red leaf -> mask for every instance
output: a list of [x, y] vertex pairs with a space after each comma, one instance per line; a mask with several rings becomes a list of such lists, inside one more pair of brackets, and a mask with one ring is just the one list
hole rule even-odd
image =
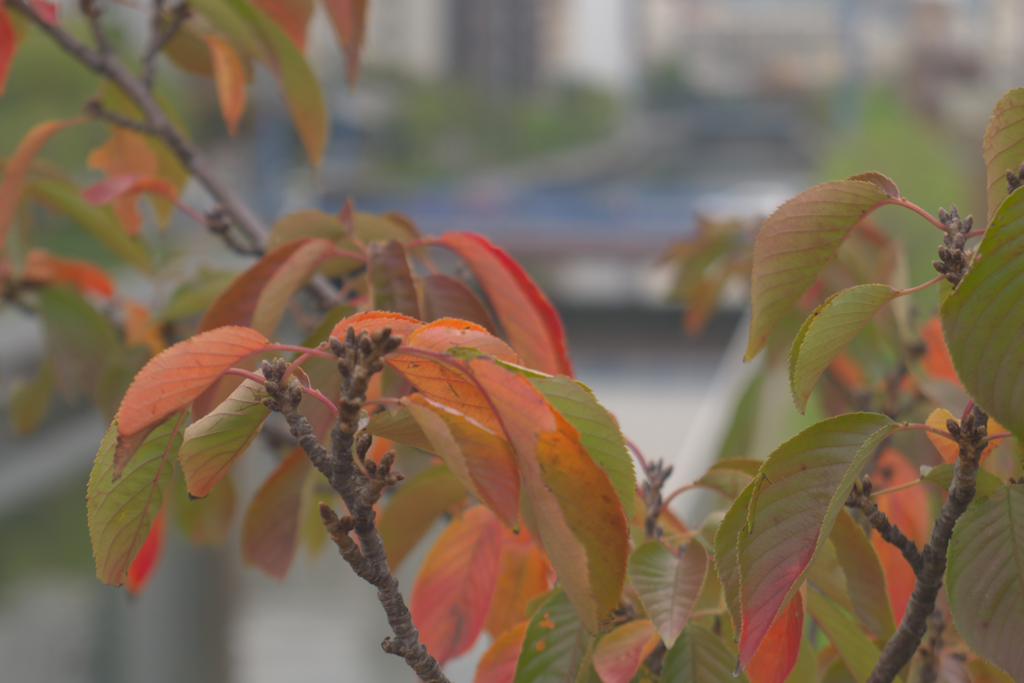
[[748, 666], [746, 671], [751, 683], [783, 683], [795, 666], [799, 652], [803, 630], [804, 614], [801, 593], [796, 592], [789, 604], [775, 620]]
[[79, 117], [69, 119], [45, 121], [31, 128], [8, 159], [0, 183], [0, 249], [4, 246], [9, 229], [26, 183], [26, 174], [36, 155], [53, 134], [65, 128], [84, 121]]
[[421, 286], [423, 294], [423, 314], [426, 321], [436, 320], [447, 317], [476, 322], [492, 334], [497, 334], [497, 328], [490, 314], [476, 293], [460, 280], [440, 273], [433, 273], [422, 277]]
[[525, 637], [528, 621], [523, 620], [498, 636], [481, 658], [478, 664], [473, 683], [513, 683], [516, 668]]
[[290, 298], [334, 251], [334, 245], [327, 239], [307, 239], [288, 242], [270, 251], [249, 268], [237, 276], [211, 305], [199, 322], [196, 330], [203, 331], [227, 325], [238, 325], [249, 326], [267, 335], [271, 334], [278, 324]]
[[485, 623], [487, 630], [496, 637], [526, 619], [526, 609], [528, 602], [549, 589], [550, 564], [525, 529], [516, 534], [505, 528], [503, 535], [498, 575], [494, 595]]
[[[136, 177], [149, 178], [156, 176], [160, 169], [160, 160], [142, 134], [116, 126], [111, 128], [111, 135], [104, 144], [91, 151], [87, 158], [87, 165], [91, 168], [103, 170], [109, 176], [117, 176], [128, 175]], [[131, 235], [136, 235], [141, 224], [142, 219], [136, 207], [137, 194], [124, 193], [111, 199], [114, 211], [125, 230]], [[100, 190], [95, 190], [95, 194], [102, 196]]]
[[47, 24], [54, 25], [57, 23], [57, 8], [56, 4], [42, 0], [30, 0], [30, 4], [38, 16]]
[[186, 407], [237, 362], [267, 345], [267, 339], [254, 330], [240, 327], [224, 327], [198, 334], [169, 348], [149, 361], [136, 376], [121, 402], [118, 421], [119, 433], [114, 460], [114, 478], [118, 476], [137, 445], [151, 429], [173, 413]]
[[371, 312], [359, 313], [339, 321], [332, 331], [330, 335], [343, 341], [349, 327], [353, 327], [357, 335], [363, 331], [371, 332], [390, 326], [393, 336], [400, 336], [407, 340], [412, 333], [423, 325], [419, 320], [397, 313], [389, 312], [369, 311]]
[[172, 201], [177, 199], [177, 190], [172, 183], [162, 178], [156, 177], [148, 177], [135, 174], [122, 174], [111, 176], [81, 191], [82, 198], [92, 204], [99, 205], [106, 204], [123, 197], [135, 198], [139, 194], [144, 192], [162, 195]]
[[350, 85], [354, 84], [358, 76], [360, 52], [362, 45], [365, 28], [367, 4], [368, 0], [325, 0], [324, 4], [329, 14], [346, 59], [346, 76]]
[[111, 279], [104, 270], [85, 260], [61, 258], [53, 255], [44, 249], [34, 248], [27, 254], [24, 266], [23, 279], [27, 282], [38, 284], [67, 283], [84, 293], [90, 293], [103, 297], [113, 296], [114, 285]]
[[246, 511], [241, 534], [242, 556], [247, 564], [255, 565], [274, 578], [284, 579], [294, 555], [297, 544], [302, 513], [302, 502], [307, 476], [312, 466], [306, 454], [301, 447], [296, 447], [263, 483], [255, 495]]
[[7, 78], [13, 58], [17, 42], [17, 36], [6, 10], [0, 5], [0, 95], [4, 92]]
[[158, 512], [143, 544], [128, 569], [125, 584], [126, 590], [133, 595], [139, 594], [151, 578], [153, 573], [159, 562], [164, 544], [165, 528], [165, 516], [166, 502]]
[[414, 623], [420, 631], [421, 641], [441, 664], [469, 649], [475, 641], [484, 623], [494, 590], [501, 546], [502, 526], [496, 517], [483, 506], [475, 506], [453, 520], [441, 534], [428, 554], [412, 588], [410, 607]]
[[920, 330], [921, 339], [925, 344], [925, 352], [920, 358], [920, 362], [923, 369], [929, 376], [949, 381], [960, 387], [960, 381], [957, 375], [943, 337], [940, 318], [934, 315]]
[[311, 0], [257, 0], [253, 3], [274, 21], [278, 26], [296, 45], [300, 51], [305, 49], [306, 29], [313, 11], [313, 5]]
[[564, 329], [559, 315], [551, 303], [517, 262], [504, 251], [481, 236], [472, 233], [450, 232], [439, 237], [437, 242], [458, 254], [469, 267], [491, 305], [511, 346], [522, 358], [526, 366], [554, 375], [562, 374], [572, 376], [572, 368], [567, 351]]
[[[930, 502], [926, 488], [918, 486], [874, 498], [880, 511], [920, 548], [928, 541], [930, 534], [929, 516]], [[896, 623], [900, 622], [914, 588], [916, 577], [899, 550], [885, 541], [876, 533], [871, 533], [871, 540], [884, 570], [888, 595]], [[881, 490], [918, 480], [920, 476], [919, 470], [907, 460], [903, 454], [894, 449], [886, 448], [878, 456], [873, 477], [876, 490]]]
[[219, 106], [230, 136], [234, 136], [237, 131], [237, 125], [245, 109], [246, 103], [246, 86], [247, 76], [245, 66], [241, 58], [228, 41], [212, 35], [203, 36], [210, 53]]
[[650, 619], [641, 619], [625, 623], [608, 634], [598, 642], [594, 656], [594, 667], [603, 683], [629, 683], [638, 670], [641, 664], [651, 653], [660, 641], [659, 637]]

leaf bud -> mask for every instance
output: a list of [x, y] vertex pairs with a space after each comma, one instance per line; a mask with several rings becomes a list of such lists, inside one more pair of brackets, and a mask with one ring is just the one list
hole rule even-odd
[[955, 235], [953, 239], [953, 245], [956, 250], [962, 250], [965, 242], [965, 238], [962, 232]]
[[938, 217], [940, 221], [944, 224], [948, 224], [950, 217], [948, 212], [944, 208], [940, 207], [938, 210]]
[[946, 264], [940, 261], [933, 260], [932, 265], [935, 270], [941, 274], [945, 274], [948, 272], [948, 268]]
[[961, 431], [959, 423], [955, 419], [950, 418], [946, 422], [947, 431], [955, 437], [959, 438]]
[[938, 254], [941, 260], [945, 262], [949, 260], [950, 256], [950, 250], [945, 246], [940, 245], [938, 248]]

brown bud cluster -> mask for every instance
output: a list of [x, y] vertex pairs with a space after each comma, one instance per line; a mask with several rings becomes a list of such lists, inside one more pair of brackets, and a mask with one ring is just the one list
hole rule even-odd
[[946, 234], [943, 240], [943, 244], [938, 247], [938, 252], [940, 260], [932, 262], [933, 267], [941, 274], [945, 275], [947, 280], [955, 286], [961, 281], [973, 257], [973, 250], [964, 250], [966, 238], [973, 225], [973, 217], [960, 218], [957, 207], [953, 204], [949, 212], [940, 208], [938, 214], [939, 219], [946, 227]]
[[1024, 181], [1024, 163], [1022, 163], [1016, 172], [1010, 169], [1006, 169], [1007, 195], [1012, 194], [1015, 190], [1021, 186]]

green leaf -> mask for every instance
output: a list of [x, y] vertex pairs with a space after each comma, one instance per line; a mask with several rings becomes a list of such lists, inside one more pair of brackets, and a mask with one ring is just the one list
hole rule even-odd
[[741, 459], [717, 461], [700, 479], [695, 481], [694, 485], [714, 491], [730, 499], [735, 499], [750, 482], [764, 461]]
[[260, 384], [248, 378], [222, 403], [201, 419], [190, 425], [185, 431], [179, 457], [190, 497], [201, 498], [208, 495], [220, 479], [225, 475], [237, 458], [245, 452], [259, 433], [271, 410], [261, 402], [268, 396]]
[[671, 649], [666, 653], [660, 681], [664, 683], [747, 683], [747, 676], [741, 672], [737, 678], [733, 675], [736, 665], [736, 654], [724, 642], [709, 631], [691, 622], [686, 627]]
[[749, 506], [753, 495], [755, 481], [752, 480], [734, 501], [719, 526], [714, 539], [714, 556], [715, 568], [722, 585], [734, 632], [739, 634], [741, 626], [740, 591], [740, 578], [738, 544], [740, 533], [746, 524]]
[[265, 47], [262, 42], [259, 33], [248, 18], [231, 2], [224, 0], [193, 0], [192, 7], [204, 16], [230, 39], [233, 46], [251, 58], [264, 59], [266, 55]]
[[623, 508], [627, 519], [632, 519], [634, 513], [636, 482], [632, 459], [627, 451], [624, 438], [614, 417], [603, 408], [587, 386], [564, 376], [548, 378], [531, 378], [530, 382], [547, 400], [579, 433], [581, 443], [594, 461], [608, 476]]
[[276, 23], [265, 14], [255, 9], [243, 0], [226, 0], [225, 4], [229, 5], [235, 13], [258, 31], [266, 48], [266, 63], [278, 79], [284, 92], [285, 101], [311, 166], [318, 168], [325, 150], [328, 136], [327, 115], [319, 83], [299, 49]]
[[591, 636], [580, 620], [564, 592], [559, 592], [539, 607], [530, 620], [512, 683], [565, 683], [576, 680], [588, 653], [592, 658]]
[[835, 258], [838, 248], [858, 222], [880, 206], [900, 201], [889, 196], [883, 186], [892, 186], [892, 181], [876, 173], [871, 178], [827, 182], [806, 190], [782, 205], [762, 225], [755, 244], [752, 277], [752, 317], [746, 359], [752, 359], [764, 345], [771, 331], [783, 316], [812, 285], [822, 270]]
[[809, 396], [822, 373], [864, 327], [881, 307], [899, 295], [899, 291], [883, 284], [868, 284], [853, 287], [834, 294], [814, 310], [801, 327], [793, 343], [789, 360], [789, 377], [794, 400], [799, 411], [803, 414]]
[[387, 241], [392, 239], [404, 244], [421, 238], [415, 227], [409, 220], [400, 214], [389, 212], [379, 215], [362, 212], [354, 212], [351, 219], [355, 234], [364, 242]]
[[157, 314], [156, 319], [163, 322], [169, 322], [200, 314], [207, 309], [235, 277], [234, 273], [201, 269], [198, 273], [177, 288], [161, 311]]
[[150, 433], [128, 462], [119, 478], [113, 479], [114, 452], [118, 434], [116, 420], [109, 428], [99, 448], [87, 486], [87, 509], [89, 530], [99, 579], [107, 584], [121, 585], [125, 580], [129, 566], [145, 540], [162, 503], [173, 473], [173, 459], [181, 445], [183, 429], [189, 412], [185, 410], [173, 414]]
[[854, 612], [869, 631], [880, 638], [887, 638], [896, 630], [886, 588], [885, 575], [877, 554], [864, 532], [847, 512], [843, 510], [838, 517], [829, 538], [834, 547], [837, 562], [845, 577], [848, 595]]
[[944, 338], [958, 376], [969, 394], [982, 409], [1019, 437], [1024, 435], [1024, 412], [1019, 409], [1024, 392], [1024, 375], [1020, 370], [1024, 363], [1024, 345], [1020, 344], [1019, 333], [1024, 324], [1024, 308], [1018, 304], [1024, 295], [1024, 218], [1024, 192], [1017, 190], [1002, 203], [980, 243], [974, 264], [956, 288], [941, 305], [940, 312]]
[[[266, 250], [269, 251], [287, 242], [310, 238], [320, 238], [330, 240], [340, 249], [359, 254], [364, 250], [352, 239], [348, 231], [337, 217], [317, 210], [308, 209], [291, 213], [281, 217], [273, 225], [269, 233]], [[341, 277], [366, 265], [361, 260], [347, 257], [339, 257], [328, 260], [321, 268], [328, 277]]]
[[405, 249], [396, 239], [383, 242], [372, 242], [368, 248], [367, 277], [370, 289], [370, 296], [374, 310], [396, 312], [415, 318], [420, 318], [418, 295]]
[[383, 541], [389, 566], [393, 570], [398, 567], [406, 555], [427, 532], [439, 516], [466, 498], [466, 489], [444, 464], [430, 468], [403, 482], [397, 487], [387, 506], [378, 518], [377, 527]]
[[667, 647], [671, 648], [685, 625], [702, 587], [708, 564], [708, 556], [700, 542], [691, 541], [677, 556], [659, 541], [648, 541], [639, 546], [629, 558], [628, 575], [647, 614]]
[[972, 504], [956, 523], [948, 551], [947, 588], [950, 605], [957, 629], [974, 651], [1002, 669], [1017, 681], [1024, 680], [1024, 650], [1021, 646], [1024, 629], [1024, 485], [1007, 485]]
[[880, 652], [878, 647], [868, 639], [852, 617], [842, 611], [828, 598], [813, 590], [808, 590], [807, 595], [807, 608], [810, 615], [836, 648], [847, 667], [857, 683], [865, 683], [878, 659]]
[[743, 622], [740, 635], [741, 661], [744, 667], [750, 661], [776, 617], [799, 587], [812, 561], [830, 534], [854, 482], [879, 443], [898, 427], [887, 416], [869, 413], [854, 413], [826, 419], [806, 429], [776, 449], [768, 458], [754, 481], [754, 494], [750, 504], [747, 529], [739, 534], [741, 599]]
[[72, 399], [80, 393], [92, 394], [109, 357], [117, 354], [122, 350], [118, 335], [108, 320], [99, 313], [75, 290], [69, 287], [46, 287], [39, 292], [40, 302], [39, 312], [44, 322], [47, 334], [48, 356], [54, 368], [56, 384], [66, 398]]
[[73, 183], [50, 177], [33, 179], [28, 185], [28, 193], [41, 204], [51, 210], [65, 215], [115, 255], [147, 272], [153, 271], [151, 261], [144, 245], [139, 239], [131, 237], [120, 224], [109, 206], [93, 206], [80, 197], [78, 188]]
[[800, 647], [796, 664], [784, 683], [818, 683], [818, 679], [817, 662], [815, 656], [815, 652], [811, 644], [806, 635], [802, 637]]
[[218, 547], [227, 537], [234, 514], [236, 497], [233, 483], [229, 476], [222, 477], [204, 498], [194, 499], [188, 495], [183, 478], [180, 473], [175, 475], [171, 501], [174, 518], [179, 528], [188, 540], [196, 546]]
[[996, 103], [983, 140], [983, 150], [986, 166], [988, 222], [992, 220], [1000, 205], [1007, 196], [1007, 189], [1005, 173], [1008, 169], [1016, 172], [1024, 159], [1024, 88], [1016, 88], [1008, 92]]
[[12, 386], [9, 404], [9, 414], [12, 430], [17, 435], [21, 436], [35, 431], [45, 418], [51, 404], [54, 385], [53, 363], [49, 359], [44, 359], [33, 378], [27, 381], [17, 381]]
[[[930, 468], [925, 472], [922, 465], [922, 479], [939, 487], [944, 491], [948, 491], [952, 483], [954, 472], [954, 463], [946, 463]], [[976, 474], [976, 497], [988, 496], [1000, 488], [1003, 484], [1003, 480], [988, 470], [979, 467]]]
[[408, 445], [429, 452], [434, 452], [434, 446], [407, 408], [402, 408], [393, 414], [383, 411], [372, 416], [362, 431], [372, 435], [388, 439], [397, 443]]

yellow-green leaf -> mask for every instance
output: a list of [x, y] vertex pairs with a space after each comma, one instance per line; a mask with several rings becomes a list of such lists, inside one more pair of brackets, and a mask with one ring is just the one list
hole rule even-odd
[[794, 400], [799, 411], [803, 414], [809, 396], [822, 373], [832, 363], [882, 306], [899, 295], [899, 291], [883, 284], [867, 284], [853, 287], [834, 294], [814, 310], [801, 327], [793, 343], [789, 359], [789, 377]]
[[99, 579], [107, 584], [121, 585], [125, 580], [129, 566], [145, 540], [162, 503], [173, 473], [173, 460], [180, 446], [188, 411], [184, 410], [172, 415], [150, 432], [128, 462], [119, 478], [113, 480], [114, 454], [118, 431], [115, 418], [99, 448], [88, 483], [87, 494], [88, 525]]
[[1024, 88], [1016, 88], [1008, 92], [996, 103], [983, 140], [983, 151], [986, 168], [988, 223], [992, 220], [998, 208], [1007, 196], [1007, 189], [1005, 171], [1010, 170], [1016, 173], [1024, 159]]

